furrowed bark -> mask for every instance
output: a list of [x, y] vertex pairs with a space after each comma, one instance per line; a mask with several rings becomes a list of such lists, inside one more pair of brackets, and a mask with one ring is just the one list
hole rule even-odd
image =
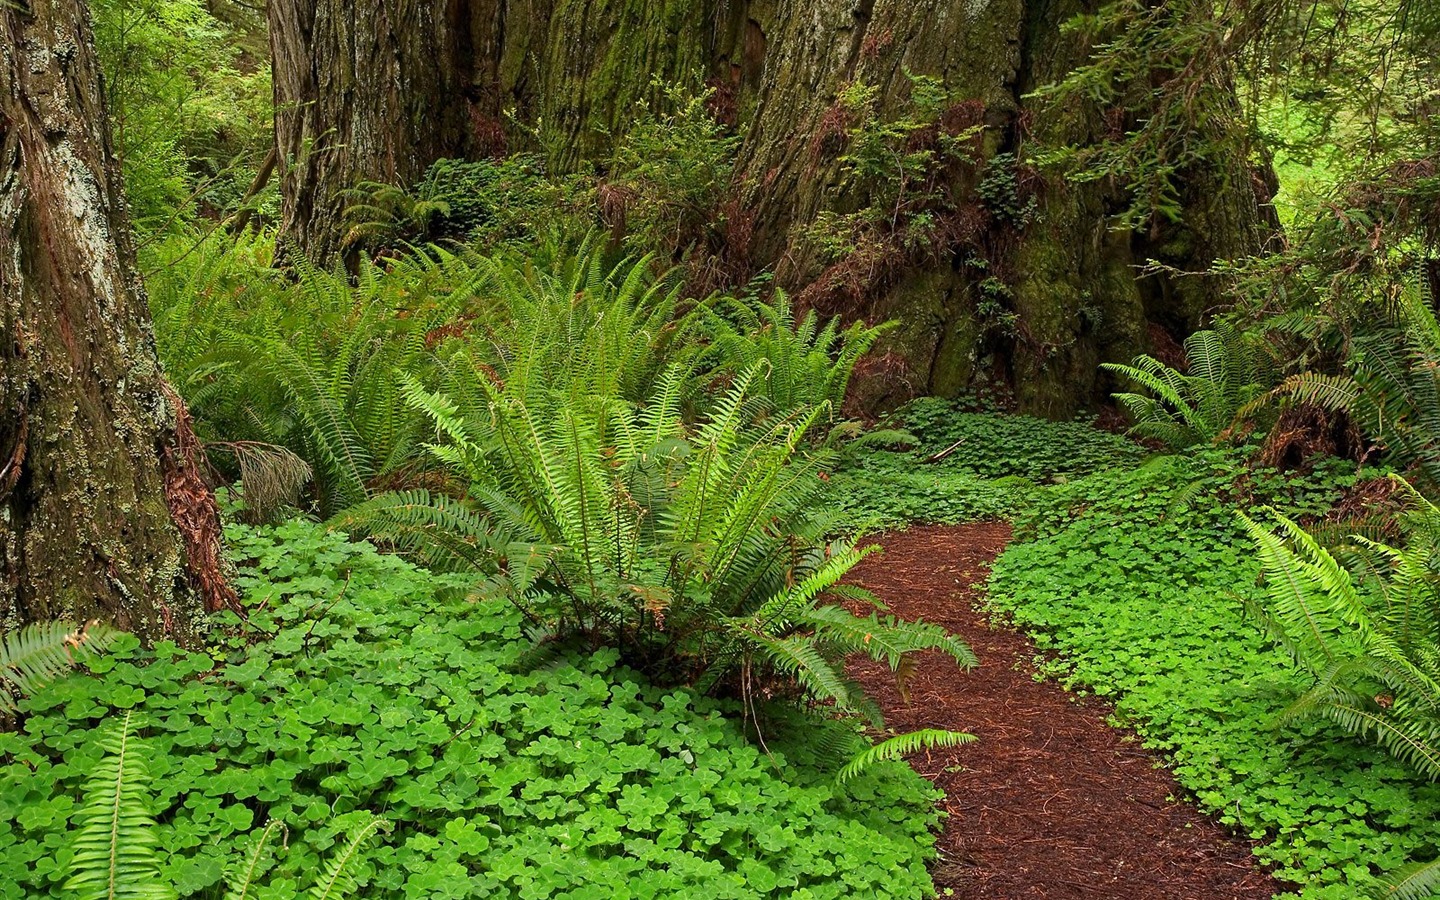
[[[286, 237], [323, 265], [336, 260], [338, 205], [327, 199], [362, 177], [408, 186], [439, 156], [480, 156], [506, 149], [538, 149], [560, 170], [600, 169], [656, 80], [704, 79], [725, 89], [742, 143], [732, 207], [747, 216], [745, 258], [775, 271], [778, 283], [824, 311], [903, 323], [884, 348], [904, 363], [897, 374], [857, 378], [857, 389], [872, 409], [921, 391], [953, 396], [997, 383], [1011, 390], [1023, 411], [1063, 417], [1095, 403], [1113, 389], [1096, 368], [1187, 335], [1224, 296], [1212, 281], [1141, 272], [1149, 259], [1192, 273], [1260, 248], [1273, 224], [1262, 185], [1244, 159], [1185, 172], [1183, 224], [1162, 224], [1145, 233], [1116, 232], [1111, 218], [1126, 202], [1121, 188], [1109, 182], [1059, 184], [1013, 164], [1038, 137], [1095, 140], [1114, 127], [1105, 110], [1080, 107], [1040, 117], [1029, 93], [1083, 61], [1089, 50], [1060, 24], [1099, 5], [1091, 0], [679, 0], [542, 0], [524, 5], [487, 0], [452, 2], [417, 24], [406, 0], [388, 0], [360, 11], [344, 0], [273, 0], [270, 7], [276, 54], [277, 133], [285, 160], [298, 160], [285, 180]], [[972, 166], [954, 166], [940, 175], [954, 200], [931, 246], [919, 251], [883, 241], [841, 262], [822, 258], [809, 235], [821, 214], [854, 212], [871, 201], [866, 189], [840, 177], [848, 127], [836, 104], [848, 85], [874, 87], [880, 120], [904, 116], [910, 106], [910, 74], [937, 78], [953, 100], [945, 128], [984, 126]], [[1035, 215], [1006, 217], [982, 201], [981, 182], [1007, 164]], [[1000, 323], [993, 313], [995, 284], [1003, 285]], [[433, 118], [433, 132], [416, 133], [416, 116]]]
[[34, 620], [103, 618], [150, 640], [166, 636], [191, 642], [203, 625], [204, 611], [235, 603], [235, 595], [225, 581], [215, 502], [199, 476], [199, 458], [180, 405], [160, 371], [117, 167], [112, 155], [88, 15], [82, 0], [33, 0], [28, 6], [0, 5], [0, 631]]

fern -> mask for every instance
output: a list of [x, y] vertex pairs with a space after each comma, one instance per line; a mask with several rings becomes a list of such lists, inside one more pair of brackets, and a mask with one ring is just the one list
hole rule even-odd
[[1140, 387], [1144, 393], [1122, 392], [1114, 395], [1134, 419], [1133, 433], [1160, 441], [1176, 449], [1214, 441], [1238, 424], [1239, 420], [1258, 411], [1253, 402], [1261, 396], [1271, 373], [1241, 333], [1227, 326], [1217, 325], [1214, 329], [1196, 332], [1184, 341], [1190, 372], [1184, 373], [1148, 356], [1139, 356], [1130, 365], [1106, 364], [1102, 366]]
[[814, 309], [797, 318], [793, 303], [785, 292], [777, 289], [768, 302], [728, 299], [706, 314], [705, 326], [712, 339], [707, 361], [718, 371], [732, 373], [758, 368], [762, 373], [758, 392], [778, 414], [787, 414], [803, 407], [827, 407], [832, 418], [841, 407], [855, 366], [885, 332], [897, 325], [893, 322], [874, 327], [858, 322], [841, 332], [835, 318], [822, 325]]
[[1440, 779], [1440, 602], [1440, 582], [1430, 562], [1440, 550], [1440, 510], [1406, 486], [1412, 509], [1400, 518], [1405, 539], [1398, 548], [1357, 538], [1368, 557], [1353, 571], [1342, 566], [1334, 555], [1296, 523], [1277, 515], [1278, 533], [1240, 516], [1257, 549], [1268, 590], [1265, 603], [1254, 610], [1278, 645], [1313, 676], [1314, 684], [1282, 713], [1281, 722], [1318, 718], [1327, 720], [1353, 735], [1372, 741], [1432, 779]]
[[[144, 742], [134, 734], [131, 711], [126, 711], [122, 720], [96, 738], [104, 754], [91, 772], [84, 788], [66, 891], [82, 900], [172, 900], [177, 892], [162, 881], [155, 820], [147, 809], [149, 777]], [[312, 900], [344, 900], [356, 893], [363, 847], [376, 833], [389, 827], [386, 819], [372, 815], [349, 832], [345, 843], [325, 862], [307, 895]], [[261, 830], [244, 861], [227, 871], [226, 900], [248, 900], [266, 893], [257, 881], [271, 837], [281, 823], [273, 819]]]
[[1440, 486], [1440, 325], [1427, 298], [1427, 280], [1418, 274], [1403, 286], [1390, 317], [1377, 324], [1366, 323], [1368, 330], [1351, 340], [1347, 374], [1302, 373], [1285, 380], [1275, 393], [1351, 415], [1367, 435], [1384, 446], [1391, 460], [1400, 466], [1411, 467], [1432, 487]]
[[1440, 858], [1426, 863], [1412, 864], [1382, 879], [1381, 884], [1371, 891], [1371, 896], [1377, 900], [1428, 900], [1440, 891]]
[[74, 667], [111, 646], [120, 634], [95, 620], [79, 626], [64, 622], [32, 623], [0, 636], [0, 716], [17, 711], [16, 699], [36, 692], [44, 683], [60, 678]]
[[271, 819], [261, 831], [255, 841], [253, 849], [240, 865], [226, 872], [227, 888], [224, 900], [253, 900], [258, 886], [257, 880], [266, 849], [275, 830], [282, 827], [279, 821]]
[[144, 744], [132, 731], [132, 713], [127, 710], [122, 720], [97, 738], [105, 754], [92, 772], [86, 784], [73, 843], [70, 876], [64, 888], [79, 900], [166, 900], [177, 895], [159, 880], [160, 864], [153, 819], [147, 807], [148, 772]]
[[851, 780], [880, 762], [899, 759], [926, 750], [947, 748], [976, 741], [975, 735], [945, 730], [923, 729], [893, 737], [862, 751], [841, 769], [836, 776], [836, 781], [842, 784]]
[[357, 868], [362, 858], [361, 851], [368, 840], [388, 825], [386, 819], [371, 816], [368, 821], [350, 831], [347, 842], [325, 863], [319, 876], [307, 895], [312, 900], [343, 900], [353, 894], [359, 885]]

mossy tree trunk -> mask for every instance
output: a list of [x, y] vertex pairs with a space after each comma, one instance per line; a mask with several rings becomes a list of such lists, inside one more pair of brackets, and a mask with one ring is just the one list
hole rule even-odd
[[[998, 381], [1028, 411], [1064, 417], [1107, 393], [1097, 363], [1124, 359], [1193, 330], [1223, 297], [1212, 281], [1142, 273], [1148, 259], [1196, 272], [1260, 247], [1270, 224], [1264, 193], [1244, 158], [1186, 171], [1182, 221], [1134, 233], [1111, 229], [1126, 194], [1115, 183], [1059, 184], [1022, 164], [1036, 140], [1094, 141], [1115, 127], [1106, 110], [1077, 107], [1041, 116], [1028, 94], [1084, 60], [1089, 49], [1060, 24], [1098, 5], [1090, 0], [682, 0], [540, 0], [522, 5], [480, 0], [450, 6], [427, 27], [445, 32], [417, 56], [403, 42], [365, 45], [315, 36], [301, 20], [275, 11], [308, 5], [310, 19], [334, 20], [351, 8], [339, 0], [274, 0], [271, 25], [277, 28], [276, 91], [281, 104], [314, 98], [304, 128], [278, 123], [282, 150], [294, 158], [305, 136], [353, 159], [286, 182], [287, 233], [299, 244], [324, 251], [334, 240], [313, 235], [335, 226], [335, 207], [320, 217], [322, 199], [358, 177], [408, 183], [435, 157], [492, 151], [502, 145], [543, 150], [552, 164], [569, 171], [599, 165], [657, 79], [703, 78], [723, 91], [742, 142], [732, 207], [746, 215], [747, 257], [774, 269], [778, 283], [825, 311], [903, 322], [888, 344], [904, 367], [857, 383], [875, 404], [917, 392], [958, 394]], [[946, 199], [929, 211], [934, 236], [920, 247], [904, 229], [873, 233], [849, 257], [837, 260], [816, 246], [816, 225], [876, 203], [874, 186], [845, 177], [843, 160], [855, 121], [842, 107], [841, 95], [858, 85], [874, 92], [869, 112], [879, 123], [903, 119], [912, 107], [912, 75], [935, 79], [949, 100], [938, 129], [975, 135], [972, 161], [927, 172], [922, 180]], [[448, 135], [451, 110], [466, 109], [473, 127], [468, 144], [419, 138], [406, 116], [372, 114], [401, 106], [439, 117], [434, 129]], [[408, 58], [424, 69], [438, 58], [454, 69], [443, 76], [393, 71]], [[366, 142], [321, 141], [317, 135], [382, 131], [386, 120], [394, 127]], [[371, 79], [352, 71], [355, 59], [370, 59], [385, 78]], [[426, 94], [394, 97], [396, 84]], [[294, 80], [299, 61], [316, 68]]]
[[235, 600], [224, 579], [215, 504], [199, 475], [197, 449], [181, 404], [160, 373], [146, 302], [137, 274], [118, 167], [112, 158], [91, 32], [83, 0], [32, 0], [27, 6], [0, 5], [0, 632], [23, 622], [59, 618], [108, 620], [149, 640], [168, 635], [186, 642], [196, 636], [206, 606], [213, 610]]
[[[1041, 112], [1031, 93], [1083, 62], [1090, 50], [1060, 25], [1095, 6], [1075, 0], [876, 0], [865, 2], [780, 0], [752, 4], [768, 48], [742, 150], [742, 179], [764, 259], [776, 260], [779, 280], [824, 309], [902, 322], [890, 342], [910, 370], [870, 385], [876, 399], [915, 390], [951, 396], [997, 383], [1012, 392], [1021, 410], [1066, 417], [1109, 391], [1097, 367], [1151, 349], [1152, 336], [1182, 338], [1224, 301], [1223, 285], [1201, 277], [1148, 276], [1141, 271], [1150, 258], [1188, 273], [1259, 250], [1274, 226], [1265, 195], [1245, 158], [1186, 171], [1183, 215], [1178, 224], [1161, 223], [1143, 232], [1113, 230], [1113, 217], [1128, 202], [1125, 190], [1111, 181], [1065, 184], [1024, 165], [1031, 146], [1099, 141], [1113, 125], [1103, 110], [1075, 105]], [[932, 209], [934, 238], [918, 254], [896, 235], [871, 235], [872, 245], [836, 262], [818, 258], [810, 232], [822, 214], [851, 212], [872, 202], [866, 186], [842, 179], [841, 157], [850, 149], [843, 130], [855, 124], [839, 100], [846, 89], [862, 84], [874, 91], [873, 120], [892, 123], [913, 113], [913, 75], [937, 78], [949, 100], [938, 126], [958, 136], [978, 127], [972, 162], [936, 170], [945, 198]], [[1198, 124], [1196, 142], [1220, 139], [1219, 124]]]

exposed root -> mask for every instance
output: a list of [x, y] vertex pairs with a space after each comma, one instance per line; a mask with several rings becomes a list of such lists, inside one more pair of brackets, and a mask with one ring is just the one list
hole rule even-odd
[[1315, 405], [1302, 403], [1290, 407], [1283, 412], [1269, 433], [1256, 458], [1260, 464], [1282, 470], [1287, 470], [1305, 467], [1318, 456], [1329, 456], [1358, 459], [1365, 454], [1365, 442], [1354, 422], [1344, 413], [1330, 411]]

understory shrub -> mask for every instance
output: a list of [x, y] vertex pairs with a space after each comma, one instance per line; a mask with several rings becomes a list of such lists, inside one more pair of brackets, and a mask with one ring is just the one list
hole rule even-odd
[[1348, 373], [1334, 376], [1308, 371], [1285, 380], [1279, 391], [1322, 407], [1351, 415], [1368, 435], [1382, 445], [1389, 460], [1398, 467], [1412, 469], [1430, 491], [1440, 487], [1440, 323], [1435, 314], [1427, 282], [1422, 276], [1406, 280], [1398, 294], [1393, 311], [1363, 323], [1365, 329], [1354, 337], [1347, 363]]
[[1411, 508], [1399, 516], [1403, 535], [1397, 547], [1361, 538], [1349, 547], [1332, 553], [1291, 519], [1279, 514], [1276, 531], [1240, 513], [1241, 520], [1256, 545], [1267, 593], [1257, 611], [1278, 645], [1315, 681], [1283, 714], [1282, 721], [1321, 717], [1346, 731], [1381, 745], [1431, 779], [1440, 779], [1440, 578], [1434, 568], [1440, 541], [1440, 510], [1406, 486]]
[[[756, 424], [751, 387], [759, 377], [758, 365], [740, 374], [704, 418], [688, 424], [680, 413], [687, 373], [675, 367], [662, 377], [647, 405], [634, 408], [613, 393], [545, 393], [533, 382], [525, 394], [478, 379], [483, 398], [459, 403], [445, 395], [411, 391], [415, 404], [426, 411], [443, 440], [430, 445], [438, 461], [469, 486], [467, 503], [458, 506], [417, 492], [379, 498], [346, 518], [379, 536], [492, 576], [491, 583], [546, 637], [582, 637], [592, 646], [615, 646], [627, 662], [662, 680], [692, 684], [702, 691], [799, 688], [801, 695], [879, 720], [878, 710], [844, 673], [844, 656], [860, 652], [887, 663], [899, 679], [911, 670], [905, 658], [923, 649], [941, 649], [962, 665], [975, 665], [970, 649], [937, 626], [871, 614], [864, 618], [822, 601], [829, 596], [875, 605], [868, 593], [839, 582], [863, 555], [850, 541], [829, 539], [822, 495], [825, 485], [801, 443], [826, 407], [806, 408]], [[453, 523], [466, 518], [476, 540], [457, 548]]]
[[1114, 394], [1134, 419], [1133, 432], [1139, 436], [1159, 441], [1173, 449], [1182, 449], [1199, 444], [1213, 442], [1237, 426], [1255, 401], [1273, 383], [1272, 366], [1242, 332], [1219, 323], [1211, 330], [1197, 331], [1184, 340], [1187, 366], [1183, 372], [1147, 355], [1136, 357], [1130, 365], [1106, 364], [1101, 368], [1118, 374], [1142, 391]]
[[220, 636], [207, 652], [186, 652], [164, 642], [149, 652], [125, 636], [84, 675], [53, 682], [23, 702], [21, 728], [0, 733], [0, 898], [60, 897], [75, 852], [71, 834], [83, 820], [82, 787], [103, 757], [115, 723], [125, 716], [146, 744], [160, 879], [183, 897], [219, 897], [227, 887], [226, 868], [245, 860], [260, 829], [279, 821], [289, 833], [261, 858], [256, 898], [297, 898], [357, 826], [383, 814], [393, 830], [370, 841], [354, 871], [363, 896], [393, 898], [613, 898], [934, 896], [924, 864], [932, 845], [935, 791], [902, 763], [876, 762], [840, 789], [813, 722], [766, 733], [767, 754], [739, 728], [740, 710], [684, 690], [660, 690], [618, 663], [614, 651], [560, 658], [539, 671], [525, 668], [520, 615], [504, 602], [468, 592], [469, 580], [430, 574], [314, 525], [294, 521], [274, 529], [228, 528], [251, 621], [228, 630], [264, 640]]

